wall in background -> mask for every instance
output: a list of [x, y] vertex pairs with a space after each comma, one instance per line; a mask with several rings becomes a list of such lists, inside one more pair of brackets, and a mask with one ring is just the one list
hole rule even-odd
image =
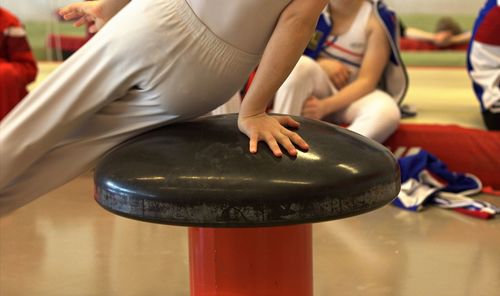
[[385, 2], [401, 14], [427, 14], [450, 15], [458, 14], [463, 15], [476, 15], [481, 6], [487, 1], [484, 0], [385, 0]]
[[49, 20], [54, 17], [54, 12], [59, 8], [70, 3], [74, 2], [78, 2], [78, 0], [0, 0], [0, 6], [4, 7], [12, 12], [18, 16], [23, 22], [30, 21], [36, 21]]
[[[412, 14], [417, 13], [428, 14], [451, 15], [455, 14], [468, 15], [476, 15], [479, 9], [485, 1], [483, 0], [385, 0], [389, 5], [395, 9], [401, 14]], [[14, 12], [22, 21], [35, 20], [46, 20], [50, 19], [54, 10], [68, 3], [79, 1], [77, 0], [0, 0], [0, 5]]]

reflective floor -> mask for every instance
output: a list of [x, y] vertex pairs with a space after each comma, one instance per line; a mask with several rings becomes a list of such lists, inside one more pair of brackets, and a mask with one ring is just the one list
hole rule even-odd
[[479, 111], [479, 106], [472, 89], [470, 80], [466, 71], [462, 68], [440, 68], [414, 67], [408, 69], [409, 79], [410, 82], [408, 91], [403, 103], [413, 105], [417, 110], [417, 116], [412, 118], [403, 119], [403, 123], [422, 123], [445, 124], [457, 124], [461, 126], [482, 129], [486, 129]]
[[[94, 201], [91, 174], [88, 173], [10, 215], [0, 219], [0, 296], [154, 296], [158, 295], [175, 296], [189, 295], [189, 288], [186, 228], [151, 224], [118, 217], [100, 208]], [[387, 206], [376, 211], [356, 217], [314, 225], [314, 282], [315, 296], [355, 295], [372, 296], [491, 296], [500, 294], [500, 218], [486, 221], [468, 217], [452, 211], [432, 208], [417, 214]], [[482, 127], [465, 73], [454, 70], [443, 74], [439, 70], [411, 69], [412, 86], [406, 102], [418, 105], [419, 116], [409, 121], [452, 123], [457, 120], [468, 126]], [[447, 96], [436, 90], [445, 83], [454, 96]], [[500, 197], [482, 195], [484, 200], [500, 204]], [[449, 104], [453, 98], [461, 98], [460, 103]], [[451, 78], [443, 83], [442, 76]]]
[[[189, 289], [186, 228], [151, 224], [118, 217], [102, 209], [94, 202], [91, 175], [87, 174], [0, 220], [0, 296], [35, 295], [47, 296], [156, 295], [178, 296], [189, 295]], [[417, 296], [427, 295], [454, 296], [498, 295], [500, 287], [500, 219], [486, 221], [468, 217], [448, 210], [431, 209], [419, 214], [402, 211], [390, 205], [379, 210], [356, 217], [314, 225], [314, 287], [316, 296], [346, 295]], [[484, 196], [486, 200], [499, 202], [500, 197]]]

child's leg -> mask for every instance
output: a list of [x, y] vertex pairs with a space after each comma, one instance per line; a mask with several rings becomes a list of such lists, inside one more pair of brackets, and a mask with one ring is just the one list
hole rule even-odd
[[[160, 106], [159, 97], [153, 86], [147, 85], [152, 89], [140, 89], [149, 81], [158, 67], [163, 67], [159, 61], [157, 67], [151, 57], [158, 34], [151, 25], [155, 20], [141, 21], [140, 12], [126, 7], [85, 45], [55, 71], [38, 87], [25, 98], [0, 124], [0, 213], [6, 213], [32, 200], [42, 194], [62, 184], [86, 170], [107, 150], [127, 138], [177, 117], [166, 113]], [[123, 30], [131, 19], [134, 19], [134, 28]]]
[[273, 112], [278, 113], [296, 115], [301, 115], [303, 105], [306, 99], [307, 99], [312, 95], [322, 98], [333, 94], [335, 90], [327, 75], [321, 68], [317, 62], [306, 56], [302, 56], [290, 74], [276, 94], [273, 107]]
[[13, 181], [10, 185], [3, 188], [0, 194], [0, 217], [24, 205], [54, 188], [62, 185], [76, 177], [92, 167], [94, 163], [105, 151], [114, 146], [119, 142], [120, 138], [109, 138], [104, 141], [100, 140], [95, 140], [84, 143], [74, 143], [65, 145], [46, 154], [23, 172], [24, 173]]
[[233, 48], [208, 32], [183, 0], [167, 1], [133, 1], [124, 8], [95, 36], [49, 77], [0, 123], [0, 158], [1, 162], [0, 179], [0, 214], [7, 213], [75, 177], [89, 168], [110, 148], [129, 138], [164, 124], [195, 117], [205, 114], [221, 104], [237, 91], [259, 60], [259, 56], [249, 55]]
[[343, 110], [338, 112], [334, 116], [334, 121], [343, 124], [349, 124], [348, 129], [372, 139], [380, 143], [384, 141], [396, 130], [399, 125], [400, 119], [400, 114], [398, 106], [394, 99], [384, 92], [380, 90], [375, 91], [358, 100]]
[[126, 54], [133, 55], [127, 51], [128, 43], [114, 32], [122, 29], [114, 22], [110, 22], [106, 27], [53, 73], [36, 89], [27, 96], [0, 124], [0, 157], [1, 161], [0, 180], [0, 189], [5, 186], [18, 176], [29, 166], [54, 147], [71, 132], [77, 129], [81, 126], [106, 105], [123, 96], [135, 85], [140, 84], [140, 76], [145, 75], [145, 62], [138, 60], [134, 63], [129, 63]]

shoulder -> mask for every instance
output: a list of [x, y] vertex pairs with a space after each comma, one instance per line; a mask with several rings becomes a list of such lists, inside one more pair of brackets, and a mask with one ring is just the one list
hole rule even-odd
[[370, 14], [367, 25], [367, 32], [369, 35], [374, 34], [378, 35], [380, 34], [384, 35], [384, 28], [375, 11], [375, 9], [373, 9]]
[[13, 14], [7, 10], [1, 7], [0, 8], [0, 22], [2, 27], [20, 27], [21, 25], [21, 23], [17, 17]]

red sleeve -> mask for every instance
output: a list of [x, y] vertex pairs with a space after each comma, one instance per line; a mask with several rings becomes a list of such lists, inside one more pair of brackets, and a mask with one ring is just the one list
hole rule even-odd
[[0, 120], [15, 107], [18, 102], [27, 94], [27, 85], [31, 82], [35, 80], [38, 69], [26, 37], [26, 32], [16, 17], [0, 7]]

